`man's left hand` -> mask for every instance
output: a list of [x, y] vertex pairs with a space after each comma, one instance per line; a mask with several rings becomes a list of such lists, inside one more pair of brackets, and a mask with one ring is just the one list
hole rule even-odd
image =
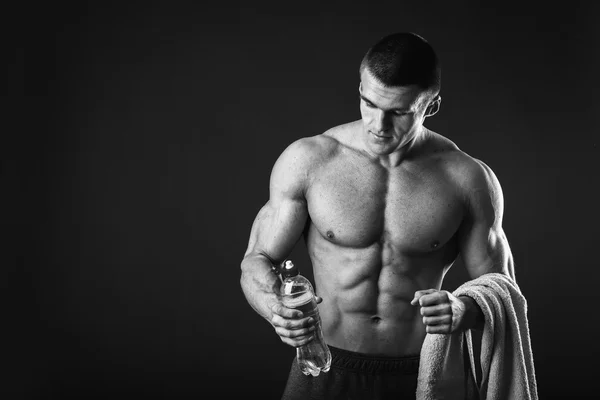
[[432, 289], [416, 291], [414, 298], [411, 302], [411, 305], [420, 305], [420, 312], [423, 317], [423, 322], [426, 326], [426, 332], [434, 334], [450, 334], [458, 331], [462, 331], [470, 328], [468, 320], [470, 316], [469, 311], [469, 304], [447, 291]]

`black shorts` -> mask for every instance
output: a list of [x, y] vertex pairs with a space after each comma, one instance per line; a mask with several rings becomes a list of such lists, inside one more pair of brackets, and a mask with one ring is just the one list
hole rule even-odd
[[282, 400], [335, 400], [339, 399], [350, 400], [369, 400], [392, 399], [396, 400], [409, 399], [415, 399], [419, 364], [419, 355], [400, 357], [391, 357], [373, 356], [344, 350], [329, 346], [332, 356], [332, 364], [329, 372], [320, 374], [316, 377], [303, 375], [294, 359]]

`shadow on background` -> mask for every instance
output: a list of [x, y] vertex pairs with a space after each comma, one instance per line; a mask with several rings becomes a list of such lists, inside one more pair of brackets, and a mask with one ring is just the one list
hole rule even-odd
[[[584, 357], [598, 355], [597, 328], [587, 325], [597, 301], [598, 262], [594, 259], [598, 222], [598, 124], [591, 118], [597, 110], [597, 38], [590, 6], [542, 9], [502, 5], [497, 8], [390, 4], [386, 6], [297, 6], [286, 9], [254, 5], [226, 8], [168, 5], [41, 7], [26, 13], [20, 30], [27, 46], [16, 46], [10, 89], [24, 82], [25, 119], [16, 118], [22, 133], [5, 135], [2, 148], [3, 220], [9, 234], [4, 251], [8, 374], [4, 388], [12, 398], [189, 398], [226, 398], [235, 394], [266, 399], [279, 399], [295, 351], [281, 343], [269, 325], [246, 304], [239, 286], [239, 267], [254, 216], [267, 199], [269, 172], [279, 153], [295, 139], [320, 133], [337, 124], [358, 119], [358, 66], [366, 49], [384, 34], [404, 30], [420, 33], [437, 49], [443, 65], [442, 108], [426, 125], [455, 141], [464, 151], [486, 162], [496, 172], [505, 193], [505, 229], [515, 257], [517, 279], [529, 302], [529, 316], [540, 398], [579, 398], [590, 392], [598, 369], [584, 366]], [[467, 277], [460, 262], [448, 273], [445, 289], [456, 288]], [[312, 280], [309, 262], [302, 242], [291, 256]]]

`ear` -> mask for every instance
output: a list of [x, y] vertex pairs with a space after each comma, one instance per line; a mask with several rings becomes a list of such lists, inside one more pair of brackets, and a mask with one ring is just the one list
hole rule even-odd
[[429, 104], [426, 109], [424, 117], [429, 117], [435, 115], [439, 110], [441, 103], [441, 96], [437, 95]]

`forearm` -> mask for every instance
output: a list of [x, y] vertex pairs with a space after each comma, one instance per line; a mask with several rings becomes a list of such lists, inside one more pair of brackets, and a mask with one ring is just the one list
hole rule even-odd
[[281, 282], [275, 273], [273, 273], [272, 264], [268, 258], [259, 254], [248, 254], [243, 260], [241, 264], [241, 276], [240, 283], [244, 294], [251, 307], [260, 315], [269, 321], [273, 318], [271, 309], [272, 305], [279, 302], [278, 295]]
[[485, 319], [484, 315], [480, 308], [475, 300], [470, 297], [466, 296], [459, 296], [459, 299], [462, 300], [465, 307], [465, 313], [463, 317], [462, 325], [462, 329], [465, 330], [473, 329], [477, 330], [482, 331], [484, 327]]

